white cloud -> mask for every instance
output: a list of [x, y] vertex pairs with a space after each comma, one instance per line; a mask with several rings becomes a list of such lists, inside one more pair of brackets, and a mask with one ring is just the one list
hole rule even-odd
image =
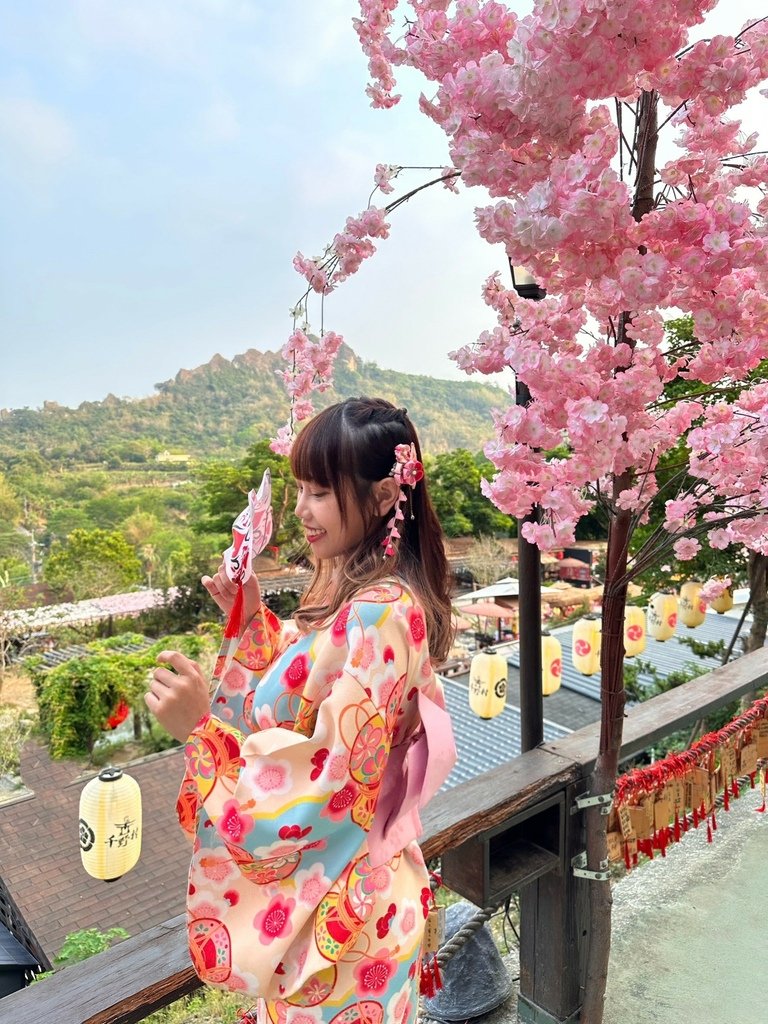
[[31, 165], [33, 169], [40, 166], [47, 167], [59, 165], [72, 157], [77, 149], [74, 131], [68, 120], [53, 107], [31, 98], [6, 96], [0, 98], [0, 137], [4, 143], [3, 147], [15, 163]]

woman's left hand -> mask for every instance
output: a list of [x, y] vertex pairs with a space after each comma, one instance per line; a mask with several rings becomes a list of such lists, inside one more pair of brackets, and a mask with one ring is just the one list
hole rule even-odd
[[188, 737], [195, 725], [210, 709], [208, 684], [198, 664], [179, 652], [163, 651], [157, 657], [158, 662], [171, 667], [159, 667], [154, 670], [150, 691], [144, 696], [147, 707], [164, 728], [176, 739], [182, 742]]

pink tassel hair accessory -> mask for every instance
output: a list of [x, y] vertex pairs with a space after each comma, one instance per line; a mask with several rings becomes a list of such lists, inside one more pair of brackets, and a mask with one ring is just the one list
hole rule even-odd
[[[387, 524], [388, 534], [382, 542], [384, 549], [384, 557], [394, 556], [395, 550], [394, 541], [402, 538], [396, 524], [405, 519], [401, 506], [406, 500], [405, 487], [413, 488], [424, 476], [423, 464], [418, 460], [415, 444], [402, 444], [395, 447], [395, 462], [390, 473], [400, 487], [393, 514]], [[414, 518], [412, 512], [410, 518]]]

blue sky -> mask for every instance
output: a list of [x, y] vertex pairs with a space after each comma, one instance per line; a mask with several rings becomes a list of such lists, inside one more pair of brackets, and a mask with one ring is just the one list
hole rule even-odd
[[[297, 249], [315, 256], [349, 215], [365, 208], [376, 162], [445, 165], [448, 151], [442, 133], [415, 109], [422, 80], [402, 74], [404, 101], [391, 112], [372, 111], [364, 94], [368, 73], [349, 19], [358, 12], [354, 0], [29, 0], [4, 2], [0, 13], [0, 407], [40, 406], [45, 399], [73, 405], [107, 395], [143, 396], [182, 367], [196, 367], [217, 352], [230, 357], [249, 348], [278, 349], [290, 330], [289, 310], [303, 290], [290, 262]], [[326, 326], [339, 330], [358, 353], [386, 367], [458, 378], [446, 354], [493, 324], [479, 296], [482, 280], [505, 261], [473, 232], [472, 208], [485, 199], [477, 190], [456, 198], [441, 188], [414, 200], [394, 216], [392, 236], [369, 263], [326, 302]], [[755, 0], [730, 0], [730, 18], [718, 30], [737, 28], [762, 6]], [[531, 8], [528, 2], [510, 5], [523, 15]], [[422, 180], [415, 172], [404, 185]]]

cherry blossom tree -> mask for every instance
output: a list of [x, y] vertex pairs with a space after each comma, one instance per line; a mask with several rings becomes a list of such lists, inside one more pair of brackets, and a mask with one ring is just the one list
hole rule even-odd
[[[542, 302], [522, 301], [495, 273], [482, 290], [495, 320], [478, 340], [453, 354], [466, 373], [491, 373], [510, 367], [533, 401], [498, 410], [486, 454], [497, 470], [483, 490], [499, 509], [523, 520], [523, 535], [544, 550], [573, 542], [577, 520], [597, 507], [609, 517], [609, 538], [604, 591], [602, 662], [603, 712], [599, 752], [590, 791], [611, 792], [616, 774], [624, 715], [623, 618], [629, 581], [658, 559], [692, 559], [704, 543], [720, 549], [735, 541], [768, 555], [768, 386], [753, 371], [768, 354], [768, 159], [755, 134], [743, 131], [736, 109], [752, 89], [768, 96], [768, 20], [756, 19], [737, 32], [689, 44], [689, 33], [717, 3], [709, 0], [538, 0], [531, 15], [520, 18], [501, 2], [472, 0], [362, 0], [355, 29], [369, 61], [371, 102], [376, 108], [394, 106], [397, 68], [409, 65], [429, 82], [419, 108], [446, 133], [451, 164], [431, 180], [480, 190], [475, 225], [487, 242], [502, 244], [511, 263], [525, 266], [547, 292]], [[417, 188], [385, 206], [370, 205], [346, 224], [319, 259], [295, 258], [308, 287], [296, 310], [297, 327], [285, 349], [293, 418], [277, 442], [288, 446], [293, 424], [311, 412], [311, 391], [327, 386], [340, 339], [332, 333], [308, 336], [307, 302], [314, 294], [322, 300], [388, 237], [388, 217]], [[609, 887], [592, 884], [587, 990], [580, 1017], [584, 1024], [599, 1024], [611, 934]], [[683, 453], [677, 474], [665, 474], [666, 514], [662, 525], [635, 551], [631, 538], [659, 491], [658, 460], [677, 447]], [[696, 333], [686, 346], [669, 346], [663, 320], [682, 313], [692, 315]], [[595, 810], [588, 819], [588, 863], [593, 870], [606, 857], [605, 834]], [[374, 185], [386, 195], [402, 169], [378, 165]], [[702, 385], [696, 399], [673, 396], [677, 379]], [[704, 591], [712, 599], [723, 584], [711, 583]], [[545, 454], [564, 444], [562, 458]]]

